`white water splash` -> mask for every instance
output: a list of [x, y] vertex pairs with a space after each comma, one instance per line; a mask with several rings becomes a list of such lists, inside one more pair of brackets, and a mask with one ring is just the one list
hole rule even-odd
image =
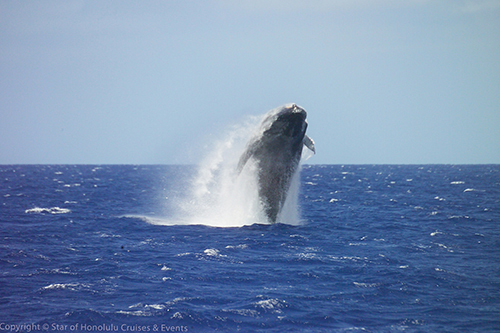
[[27, 209], [26, 208], [25, 213], [29, 214], [30, 213], [36, 213], [41, 214], [41, 213], [60, 214], [64, 214], [69, 213], [72, 211], [69, 209], [57, 207], [46, 208], [34, 207], [36, 208]]
[[[270, 224], [264, 212], [258, 195], [257, 166], [250, 160], [238, 175], [237, 170], [237, 164], [246, 147], [247, 142], [256, 135], [261, 135], [262, 130], [259, 126], [264, 116], [251, 118], [242, 125], [232, 127], [225, 137], [215, 143], [214, 147], [200, 164], [196, 175], [189, 184], [190, 189], [186, 197], [176, 202], [176, 218], [160, 218], [142, 217], [147, 223], [162, 225], [204, 225], [218, 227], [238, 227], [255, 224]], [[298, 205], [299, 181], [300, 166], [294, 175], [288, 194], [287, 199], [276, 222], [295, 225], [300, 224]]]

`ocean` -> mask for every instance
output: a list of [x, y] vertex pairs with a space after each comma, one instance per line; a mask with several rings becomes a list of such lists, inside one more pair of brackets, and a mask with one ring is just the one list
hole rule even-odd
[[204, 202], [220, 208], [217, 214], [209, 214], [207, 209], [188, 215], [201, 202], [193, 199], [191, 193], [199, 170], [194, 166], [152, 165], [0, 165], [0, 332], [402, 332], [500, 332], [500, 165], [307, 165], [302, 166], [292, 217], [277, 224], [266, 224], [255, 217], [243, 219], [229, 212], [245, 203], [245, 196], [225, 204]]

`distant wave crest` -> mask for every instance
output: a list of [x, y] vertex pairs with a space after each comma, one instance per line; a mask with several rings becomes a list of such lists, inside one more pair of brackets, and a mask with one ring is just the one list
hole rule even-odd
[[29, 214], [30, 213], [38, 213], [38, 214], [42, 213], [59, 214], [64, 214], [69, 213], [72, 211], [69, 209], [57, 207], [46, 208], [34, 207], [36, 208], [27, 209], [26, 208], [25, 213]]

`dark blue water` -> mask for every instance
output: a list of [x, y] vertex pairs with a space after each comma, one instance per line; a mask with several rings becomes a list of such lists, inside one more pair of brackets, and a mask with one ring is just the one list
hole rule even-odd
[[163, 226], [150, 224], [131, 215], [167, 216], [170, 204], [183, 195], [183, 181], [193, 174], [195, 168], [182, 166], [0, 166], [0, 331], [81, 332], [352, 332], [500, 332], [500, 165], [449, 166], [445, 165], [404, 166], [306, 166], [302, 169], [300, 198], [302, 225], [255, 225], [232, 228], [217, 228], [200, 225]]

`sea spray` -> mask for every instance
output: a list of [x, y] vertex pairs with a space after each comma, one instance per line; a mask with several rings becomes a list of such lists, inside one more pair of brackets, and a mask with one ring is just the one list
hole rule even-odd
[[[259, 199], [257, 166], [254, 160], [249, 160], [240, 173], [237, 169], [239, 160], [251, 138], [262, 135], [261, 123], [266, 115], [256, 117], [250, 117], [242, 124], [232, 126], [221, 139], [215, 140], [211, 149], [207, 149], [207, 153], [198, 166], [196, 173], [188, 183], [185, 197], [176, 199], [173, 209], [176, 217], [167, 219], [143, 217], [148, 223], [166, 225], [177, 225], [181, 224], [194, 225], [203, 225], [219, 227], [238, 227], [255, 224], [270, 224]], [[300, 177], [300, 164], [293, 176], [286, 200], [276, 222], [295, 225], [300, 224], [298, 200]], [[305, 158], [311, 157], [303, 154]]]
[[240, 173], [237, 172], [237, 164], [250, 138], [258, 134], [261, 117], [251, 117], [243, 124], [231, 127], [222, 139], [217, 140], [199, 165], [197, 173], [191, 183], [191, 188], [187, 197], [179, 203], [179, 216], [189, 224], [200, 224], [213, 226], [226, 227], [249, 225], [256, 223], [268, 223], [261, 210], [257, 184], [256, 165], [251, 165]]

